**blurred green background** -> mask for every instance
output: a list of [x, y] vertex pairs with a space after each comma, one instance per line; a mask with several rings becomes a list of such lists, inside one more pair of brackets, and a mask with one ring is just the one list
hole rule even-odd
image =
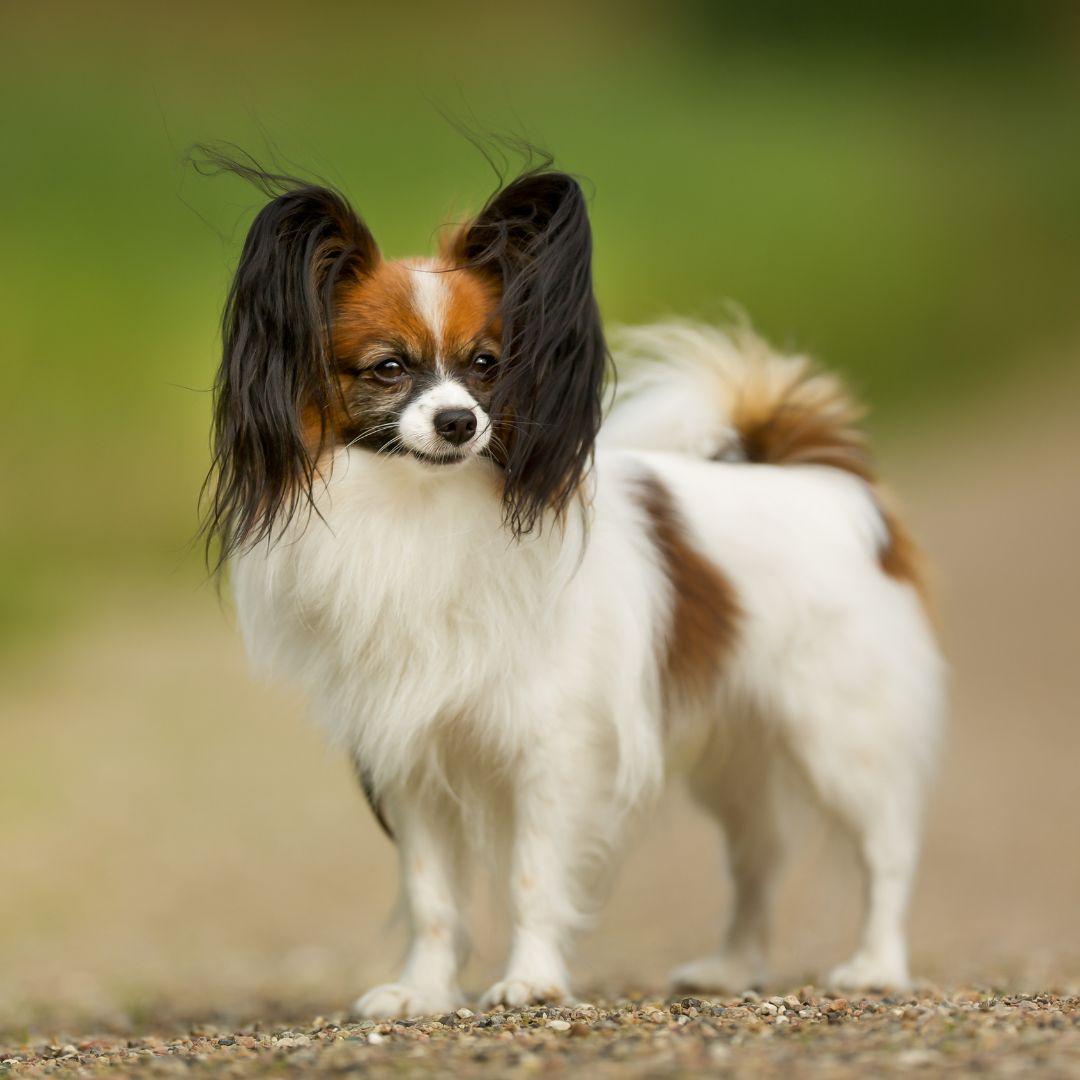
[[593, 181], [598, 290], [608, 319], [632, 320], [670, 313], [721, 313], [731, 300], [780, 344], [811, 350], [846, 372], [874, 407], [878, 425], [913, 429], [957, 408], [1018, 365], [1069, 353], [1080, 332], [1080, 11], [1074, 3], [736, 4], [555, 3], [547, 7], [330, 4], [0, 4], [0, 204], [4, 211], [0, 290], [6, 508], [0, 520], [0, 630], [11, 639], [36, 634], [119, 579], [199, 582], [195, 499], [207, 458], [207, 393], [216, 359], [218, 310], [256, 195], [232, 179], [200, 179], [181, 163], [194, 140], [231, 139], [261, 156], [271, 142], [283, 159], [338, 183], [354, 200], [389, 253], [424, 252], [437, 225], [480, 203], [493, 183], [486, 163], [440, 112], [483, 131], [518, 133], [554, 151], [561, 165]]
[[[428, 251], [438, 226], [480, 205], [494, 182], [485, 160], [451, 123], [529, 138], [592, 184], [599, 298], [610, 321], [725, 312], [735, 303], [778, 345], [810, 351], [844, 372], [867, 400], [886, 469], [937, 565], [954, 678], [955, 722], [929, 822], [912, 935], [915, 970], [952, 984], [966, 977], [1039, 988], [1080, 978], [1080, 862], [1061, 857], [1063, 824], [1075, 818], [1080, 587], [1080, 424], [1080, 4], [1037, 0], [799, 4], [711, 2], [495, 4], [0, 3], [0, 392], [3, 396], [0, 562], [0, 1025], [77, 1012], [141, 1022], [157, 1005], [236, 1008], [247, 998], [335, 1008], [392, 970], [397, 943], [381, 922], [394, 897], [393, 852], [364, 809], [347, 762], [328, 754], [294, 695], [251, 682], [236, 632], [206, 579], [196, 535], [223, 293], [258, 196], [233, 178], [201, 178], [182, 162], [191, 142], [224, 139], [334, 181], [352, 198], [390, 255]], [[576, 956], [581, 980], [660, 986], [664, 970], [713, 944], [724, 899], [709, 829], [680, 802], [656, 817], [604, 923]], [[776, 966], [788, 980], [841, 960], [855, 922], [851, 879], [822, 874], [818, 846], [798, 841], [803, 870], [782, 908]], [[495, 975], [498, 946], [485, 920], [467, 985], [479, 989]]]

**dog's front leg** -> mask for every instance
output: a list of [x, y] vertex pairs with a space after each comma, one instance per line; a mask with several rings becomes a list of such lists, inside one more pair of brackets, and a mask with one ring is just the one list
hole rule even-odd
[[457, 973], [467, 947], [460, 911], [465, 871], [465, 851], [456, 808], [435, 800], [416, 800], [398, 796], [387, 799], [384, 804], [398, 845], [403, 897], [410, 926], [410, 945], [399, 980], [373, 988], [358, 1000], [353, 1009], [361, 1015], [381, 1019], [447, 1013], [463, 1005], [463, 996], [457, 985]]
[[575, 783], [553, 762], [550, 768], [535, 770], [532, 776], [519, 782], [516, 791], [509, 888], [513, 925], [509, 960], [504, 978], [491, 987], [481, 1001], [485, 1009], [499, 1004], [514, 1007], [541, 1001], [561, 1001], [569, 995], [569, 982], [563, 952], [570, 934], [581, 922], [577, 901], [582, 846], [576, 823]]

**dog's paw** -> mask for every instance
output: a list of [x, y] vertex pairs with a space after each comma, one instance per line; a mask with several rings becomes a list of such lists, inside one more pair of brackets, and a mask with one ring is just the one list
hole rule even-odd
[[901, 960], [883, 960], [858, 954], [849, 961], [835, 968], [827, 975], [825, 985], [830, 988], [849, 990], [904, 990], [911, 986], [905, 963]]
[[352, 1011], [355, 1015], [373, 1019], [385, 1020], [447, 1013], [456, 1010], [463, 1002], [463, 996], [455, 989], [434, 990], [430, 988], [422, 988], [405, 983], [389, 983], [375, 987], [362, 996], [354, 1003]]
[[764, 984], [766, 976], [764, 968], [761, 964], [735, 957], [727, 956], [721, 954], [686, 963], [673, 970], [669, 976], [669, 983], [674, 990], [698, 991], [723, 991], [738, 993]]
[[493, 985], [481, 998], [480, 1007], [485, 1010], [501, 1005], [511, 1008], [543, 1003], [557, 1004], [567, 1000], [569, 993], [567, 987], [555, 984], [508, 978]]

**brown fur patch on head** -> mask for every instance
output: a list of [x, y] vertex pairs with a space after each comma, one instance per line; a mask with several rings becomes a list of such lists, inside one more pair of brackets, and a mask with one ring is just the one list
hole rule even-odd
[[654, 475], [646, 474], [638, 478], [635, 494], [648, 519], [652, 538], [671, 589], [672, 605], [664, 664], [666, 689], [693, 694], [706, 694], [714, 685], [725, 658], [734, 646], [741, 613], [733, 587], [721, 571], [696, 548], [667, 488]]
[[[482, 341], [497, 351], [501, 329], [498, 316], [498, 292], [493, 282], [471, 270], [454, 270], [447, 262], [406, 261], [382, 262], [373, 273], [346, 284], [339, 292], [335, 315], [334, 346], [339, 363], [362, 357], [369, 348], [394, 347], [412, 363], [432, 368], [440, 361], [448, 371], [466, 365]], [[437, 275], [436, 287], [442, 294], [440, 326], [430, 326], [417, 306], [417, 277], [421, 274]]]
[[334, 330], [334, 352], [340, 364], [363, 357], [366, 351], [375, 346], [394, 348], [417, 357], [434, 357], [435, 345], [431, 330], [415, 309], [412, 277], [406, 263], [383, 260], [372, 272], [344, 284], [339, 291], [336, 304]]
[[442, 352], [449, 367], [459, 366], [470, 360], [478, 344], [484, 341], [497, 356], [501, 341], [501, 321], [498, 314], [499, 296], [497, 287], [492, 280], [470, 270], [448, 270], [443, 275], [449, 295], [442, 330]]

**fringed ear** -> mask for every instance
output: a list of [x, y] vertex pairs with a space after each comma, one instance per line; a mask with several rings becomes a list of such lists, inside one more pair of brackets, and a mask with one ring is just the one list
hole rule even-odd
[[203, 147], [195, 166], [205, 172], [231, 171], [255, 184], [273, 200], [258, 213], [248, 233], [223, 314], [223, 356], [216, 380], [212, 467], [206, 483], [211, 494], [204, 524], [208, 548], [217, 541], [219, 554], [210, 560], [219, 568], [232, 553], [280, 533], [304, 503], [311, 504], [317, 459], [328, 435], [327, 426], [339, 393], [331, 351], [331, 326], [336, 285], [340, 280], [372, 269], [380, 256], [370, 232], [339, 193], [289, 177], [265, 172], [255, 163]]
[[457, 264], [493, 276], [501, 290], [502, 354], [491, 406], [500, 440], [505, 446], [504, 506], [507, 523], [519, 537], [539, 527], [546, 511], [559, 516], [575, 493], [590, 461], [601, 418], [603, 385], [607, 353], [591, 275], [592, 239], [584, 195], [578, 183], [567, 174], [543, 169], [526, 173], [495, 194], [475, 220], [453, 237], [450, 254]]

